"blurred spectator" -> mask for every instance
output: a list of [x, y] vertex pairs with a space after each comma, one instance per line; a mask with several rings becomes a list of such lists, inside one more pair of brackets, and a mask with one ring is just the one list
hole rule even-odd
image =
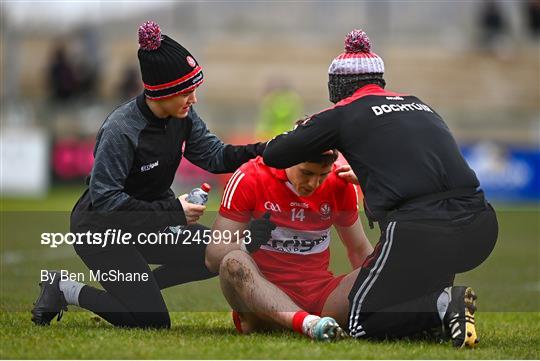
[[136, 96], [141, 93], [143, 89], [142, 86], [141, 79], [138, 68], [132, 65], [126, 65], [123, 70], [119, 85], [118, 86], [118, 94], [121, 100], [127, 100], [132, 98]]
[[67, 50], [65, 44], [59, 43], [54, 50], [48, 68], [48, 73], [49, 89], [54, 100], [61, 101], [66, 101], [75, 95], [78, 87], [77, 80], [75, 76], [74, 67], [67, 54]]
[[90, 26], [81, 26], [75, 33], [75, 40], [73, 43], [73, 54], [74, 64], [78, 81], [78, 95], [85, 97], [92, 97], [96, 95], [97, 86], [101, 69], [99, 41], [97, 32], [95, 28]]
[[60, 41], [53, 51], [48, 68], [48, 75], [49, 87], [55, 100], [63, 101], [78, 97], [86, 99], [95, 96], [100, 72], [99, 48], [97, 40], [97, 34], [93, 28], [81, 28], [69, 42]]
[[284, 132], [292, 129], [296, 120], [302, 118], [303, 105], [302, 101], [297, 92], [290, 87], [285, 81], [278, 79], [274, 79], [269, 82], [268, 88], [262, 102], [256, 136], [260, 139], [267, 139]]
[[540, 36], [540, 0], [529, 0], [525, 2], [525, 13], [528, 31], [532, 37], [537, 38]]
[[485, 0], [481, 5], [479, 16], [480, 35], [481, 47], [491, 52], [496, 52], [500, 45], [500, 43], [504, 37], [507, 31], [507, 24], [498, 3], [493, 0]]

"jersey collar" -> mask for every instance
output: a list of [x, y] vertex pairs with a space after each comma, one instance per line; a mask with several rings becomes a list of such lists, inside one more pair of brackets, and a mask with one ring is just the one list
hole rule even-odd
[[360, 88], [354, 92], [351, 96], [340, 101], [334, 106], [341, 106], [346, 105], [354, 101], [366, 96], [408, 96], [405, 94], [397, 93], [386, 90], [375, 84], [369, 84]]
[[136, 101], [137, 106], [143, 115], [150, 123], [163, 126], [163, 125], [167, 123], [169, 118], [159, 118], [156, 116], [154, 114], [148, 106], [145, 100], [145, 96], [143, 92], [141, 94], [137, 96]]
[[285, 169], [278, 169], [270, 167], [268, 167], [269, 170], [272, 175], [276, 178], [284, 183], [286, 187], [290, 189], [296, 196], [301, 197], [296, 190], [293, 185], [289, 180], [286, 173]]
[[276, 178], [283, 181], [288, 181], [288, 178], [285, 169], [280, 169], [269, 167], [269, 169], [272, 175]]

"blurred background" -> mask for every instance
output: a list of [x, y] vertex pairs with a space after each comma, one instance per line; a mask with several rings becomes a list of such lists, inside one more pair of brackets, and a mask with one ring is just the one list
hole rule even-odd
[[[343, 51], [343, 37], [354, 28], [363, 28], [373, 41], [373, 50], [385, 60], [387, 89], [414, 94], [431, 106], [443, 117], [455, 135], [469, 164], [476, 172], [490, 200], [495, 203], [501, 223], [500, 245], [494, 257], [468, 278], [471, 285], [482, 284], [493, 289], [492, 300], [511, 303], [514, 310], [540, 310], [540, 218], [539, 214], [540, 186], [540, 0], [505, 1], [187, 1], [149, 2], [107, 1], [63, 2], [2, 1], [0, 5], [1, 59], [0, 187], [3, 212], [26, 211], [12, 215], [14, 222], [2, 221], [2, 271], [15, 304], [34, 290], [39, 267], [58, 267], [58, 260], [75, 269], [85, 269], [70, 247], [52, 251], [39, 246], [39, 232], [50, 231], [48, 224], [67, 232], [69, 212], [84, 188], [84, 179], [92, 167], [94, 138], [104, 118], [118, 105], [142, 91], [137, 55], [137, 27], [145, 20], [155, 20], [164, 32], [185, 46], [203, 66], [206, 81], [198, 90], [197, 110], [211, 130], [227, 142], [240, 143], [267, 139], [291, 127], [295, 120], [328, 107], [327, 70], [332, 59]], [[216, 209], [226, 176], [216, 177], [195, 167], [183, 159], [173, 189], [184, 193], [206, 181], [214, 185], [211, 208]], [[44, 222], [36, 236], [20, 233], [31, 222], [24, 217]], [[61, 211], [58, 221], [43, 221], [41, 211]], [[347, 268], [344, 254], [333, 264], [339, 272]], [[507, 290], [514, 290], [511, 298], [505, 298]], [[377, 235], [369, 230], [372, 243]]]
[[[206, 83], [199, 88], [197, 110], [212, 130], [226, 141], [237, 142], [267, 139], [289, 128], [294, 120], [327, 107], [327, 69], [332, 59], [342, 51], [344, 35], [353, 28], [364, 28], [373, 41], [375, 50], [385, 60], [387, 85], [390, 90], [415, 94], [436, 109], [444, 118], [458, 139], [469, 162], [478, 174], [491, 199], [533, 201], [540, 200], [539, 156], [539, 81], [540, 1], [498, 1], [302, 2], [226, 2], [131, 2], [127, 1], [53, 2], [10, 1], [1, 3], [1, 131], [2, 155], [1, 190], [3, 196], [44, 197], [60, 185], [82, 186], [82, 181], [92, 168], [94, 137], [107, 114], [118, 105], [142, 91], [137, 55], [137, 26], [148, 18], [158, 22], [164, 32], [188, 48], [204, 67]], [[218, 179], [194, 168], [183, 159], [176, 189], [193, 188], [202, 180], [218, 183]]]

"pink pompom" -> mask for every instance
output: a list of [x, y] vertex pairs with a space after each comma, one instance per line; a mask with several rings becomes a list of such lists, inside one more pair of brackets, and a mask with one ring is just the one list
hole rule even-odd
[[158, 24], [152, 21], [146, 21], [139, 27], [138, 32], [140, 48], [148, 51], [155, 50], [159, 48], [161, 43], [161, 32], [160, 28]]
[[371, 42], [369, 38], [366, 33], [362, 30], [358, 29], [354, 29], [346, 36], [345, 41], [345, 51], [349, 53], [358, 53], [362, 52], [367, 53], [371, 52]]

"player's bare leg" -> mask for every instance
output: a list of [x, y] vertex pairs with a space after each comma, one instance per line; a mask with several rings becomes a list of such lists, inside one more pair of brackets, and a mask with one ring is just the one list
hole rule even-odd
[[321, 312], [321, 316], [332, 317], [341, 325], [345, 325], [348, 321], [348, 315], [349, 305], [348, 296], [361, 269], [360, 267], [345, 276], [339, 284], [328, 297]]
[[301, 310], [283, 291], [263, 277], [255, 263], [249, 255], [241, 251], [232, 251], [222, 261], [220, 267], [220, 275], [221, 287], [224, 295], [231, 306], [243, 316], [241, 318], [246, 320], [255, 318], [251, 314], [256, 313], [256, 318], [287, 328], [292, 328], [292, 318], [295, 313]]
[[230, 305], [239, 313], [242, 332], [246, 333], [263, 330], [274, 329], [281, 327], [291, 329], [319, 340], [334, 339], [341, 335], [341, 330], [335, 321], [329, 318], [320, 318], [302, 311], [283, 291], [263, 277], [255, 263], [249, 255], [242, 251], [232, 251], [225, 256], [220, 265], [220, 280], [223, 293]]

